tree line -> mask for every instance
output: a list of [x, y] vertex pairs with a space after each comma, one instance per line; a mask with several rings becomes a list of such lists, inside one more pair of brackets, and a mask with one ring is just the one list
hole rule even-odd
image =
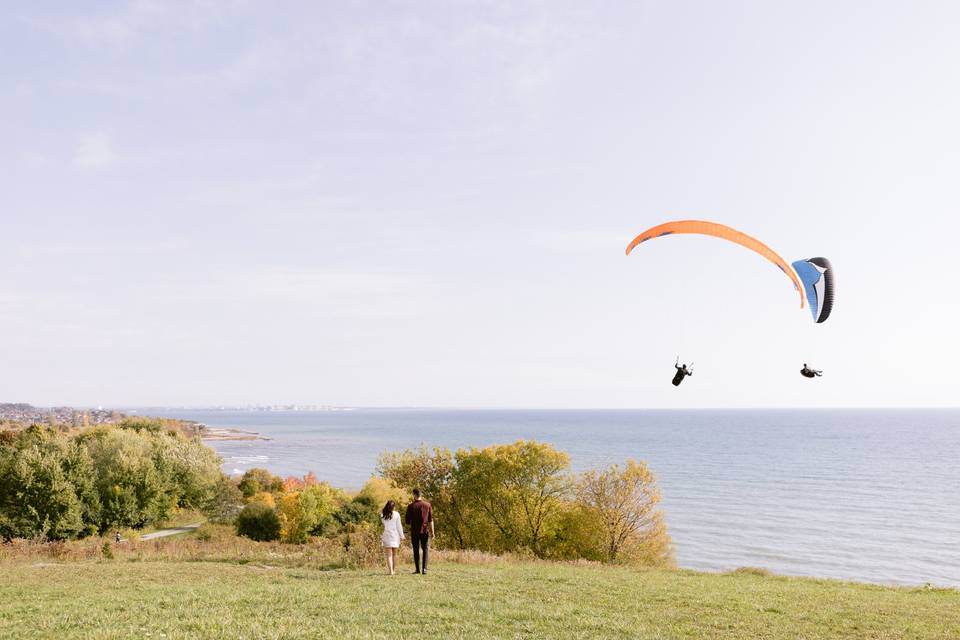
[[38, 425], [17, 431], [0, 431], [0, 539], [23, 538], [61, 540], [104, 534], [119, 528], [140, 528], [165, 522], [183, 508], [204, 511], [212, 521], [233, 523], [238, 534], [257, 540], [303, 544], [317, 537], [334, 538], [349, 546], [354, 539], [374, 541], [380, 526], [379, 513], [387, 500], [393, 500], [402, 513], [416, 487], [434, 504], [437, 547], [528, 554], [541, 558], [574, 559], [659, 565], [672, 564], [672, 546], [659, 505], [660, 497], [653, 474], [644, 463], [629, 460], [624, 464], [578, 474], [571, 472], [569, 455], [545, 443], [531, 441], [456, 450], [422, 448], [382, 454], [374, 476], [358, 492], [350, 493], [319, 480], [311, 473], [301, 478], [280, 478], [263, 469], [252, 469], [236, 480], [221, 473], [219, 456], [196, 437], [188, 437], [168, 421], [131, 417], [116, 425], [66, 432]]
[[400, 487], [420, 487], [435, 506], [438, 545], [462, 549], [478, 549], [497, 553], [508, 552], [529, 553], [537, 557], [559, 559], [586, 559], [605, 562], [627, 562], [650, 565], [672, 564], [672, 545], [659, 507], [660, 495], [654, 476], [645, 463], [629, 460], [624, 464], [573, 475], [568, 455], [548, 444], [521, 440], [516, 443], [464, 449], [426, 448], [383, 454], [378, 465], [379, 475]]
[[62, 540], [101, 534], [120, 528], [141, 528], [168, 519], [180, 509], [215, 510], [225, 491], [227, 498], [237, 490], [221, 472], [219, 456], [197, 438], [190, 439], [167, 427], [163, 421], [140, 418], [128, 418], [119, 424], [66, 433], [46, 426], [36, 425], [17, 431], [0, 431], [0, 539], [27, 538]]

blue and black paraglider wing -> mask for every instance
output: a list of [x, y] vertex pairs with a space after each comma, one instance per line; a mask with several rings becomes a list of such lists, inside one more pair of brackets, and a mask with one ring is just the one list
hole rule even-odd
[[794, 261], [792, 265], [804, 286], [804, 292], [815, 323], [822, 323], [826, 321], [832, 310], [834, 294], [834, 272], [830, 261], [823, 257], [816, 257], [805, 260]]

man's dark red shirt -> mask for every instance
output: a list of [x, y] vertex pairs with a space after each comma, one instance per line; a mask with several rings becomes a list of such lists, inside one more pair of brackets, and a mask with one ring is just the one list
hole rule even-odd
[[427, 500], [419, 499], [409, 504], [406, 511], [405, 522], [410, 526], [411, 534], [425, 534], [429, 532], [429, 523], [432, 522], [432, 506]]

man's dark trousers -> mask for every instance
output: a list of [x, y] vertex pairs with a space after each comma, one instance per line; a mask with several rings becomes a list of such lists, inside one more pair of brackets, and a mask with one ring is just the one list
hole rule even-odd
[[[429, 540], [429, 535], [426, 533], [412, 533], [411, 538], [414, 562], [416, 571], [426, 571], [427, 567]], [[422, 566], [421, 563], [421, 548], [422, 550]]]

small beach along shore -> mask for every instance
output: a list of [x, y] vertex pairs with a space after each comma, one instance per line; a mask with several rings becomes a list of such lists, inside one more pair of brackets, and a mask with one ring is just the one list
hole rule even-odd
[[271, 439], [253, 431], [248, 431], [235, 428], [219, 427], [210, 427], [203, 424], [199, 424], [199, 431], [201, 438], [205, 441], [252, 441], [261, 440], [266, 441]]

